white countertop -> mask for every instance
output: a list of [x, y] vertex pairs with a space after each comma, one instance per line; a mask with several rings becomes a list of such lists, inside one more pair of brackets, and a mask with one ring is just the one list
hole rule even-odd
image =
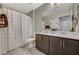
[[53, 31], [55, 32], [41, 32], [36, 34], [41, 34], [46, 35], [59, 37], [66, 38], [74, 39], [79, 40], [79, 33], [77, 32], [63, 32], [55, 31], [57, 32]]

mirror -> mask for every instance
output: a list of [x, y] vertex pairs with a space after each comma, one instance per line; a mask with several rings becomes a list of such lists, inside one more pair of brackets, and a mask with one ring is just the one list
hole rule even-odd
[[[52, 31], [71, 31], [71, 32], [79, 31], [79, 24], [77, 24], [77, 22], [79, 23], [79, 21], [77, 21], [79, 19], [79, 13], [78, 13], [78, 17], [76, 17], [77, 13], [76, 11], [77, 11], [77, 9], [79, 10], [79, 8], [77, 6], [78, 6], [78, 4], [74, 4], [74, 3], [63, 3], [63, 4], [61, 3], [61, 4], [56, 5], [53, 7], [53, 5], [51, 6], [52, 8], [50, 8], [48, 10], [43, 12], [43, 16], [42, 19], [44, 23], [44, 27], [45, 25], [49, 25], [50, 26], [50, 28]], [[72, 15], [74, 15], [73, 17]], [[74, 5], [76, 5], [74, 6]], [[49, 5], [50, 6], [50, 5]], [[76, 6], [76, 7], [75, 6]], [[77, 8], [76, 7], [77, 7]], [[74, 17], [74, 18], [73, 18]], [[78, 29], [77, 29], [78, 28]]]

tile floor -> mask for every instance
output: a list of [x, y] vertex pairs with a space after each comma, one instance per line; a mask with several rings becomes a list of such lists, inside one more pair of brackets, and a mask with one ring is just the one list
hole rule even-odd
[[20, 47], [22, 48], [17, 48], [13, 50], [6, 53], [5, 55], [46, 55], [37, 49], [35, 48], [30, 48]]
[[4, 54], [5, 55], [46, 55], [44, 53], [35, 48], [35, 42], [34, 38], [27, 39], [30, 40], [28, 42], [30, 43], [19, 48], [14, 49]]

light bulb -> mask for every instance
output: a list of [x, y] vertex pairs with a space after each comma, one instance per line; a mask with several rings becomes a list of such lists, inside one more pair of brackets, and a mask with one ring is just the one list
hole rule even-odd
[[54, 3], [50, 3], [50, 5], [54, 5]]
[[60, 5], [60, 3], [50, 3], [51, 6], [56, 6]]

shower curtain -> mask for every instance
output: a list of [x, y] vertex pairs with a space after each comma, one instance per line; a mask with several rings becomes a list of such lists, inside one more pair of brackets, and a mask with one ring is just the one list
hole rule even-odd
[[7, 32], [8, 34], [8, 28], [0, 28], [0, 54], [5, 53], [8, 49], [8, 37]]
[[2, 54], [7, 52], [8, 51], [16, 48], [24, 45], [27, 44], [27, 39], [33, 36], [32, 27], [32, 21], [31, 17], [28, 16], [24, 14], [11, 10], [4, 8], [4, 12], [7, 16], [8, 20], [8, 24], [9, 24], [7, 28], [1, 28], [0, 31], [0, 36], [1, 34], [0, 41], [0, 53]]
[[[7, 36], [8, 32], [8, 27], [4, 28], [0, 28], [0, 54], [2, 54], [6, 52], [7, 50], [8, 52], [8, 34]], [[6, 11], [3, 12], [3, 9], [1, 8], [0, 7], [0, 11], [1, 15], [3, 13]]]

